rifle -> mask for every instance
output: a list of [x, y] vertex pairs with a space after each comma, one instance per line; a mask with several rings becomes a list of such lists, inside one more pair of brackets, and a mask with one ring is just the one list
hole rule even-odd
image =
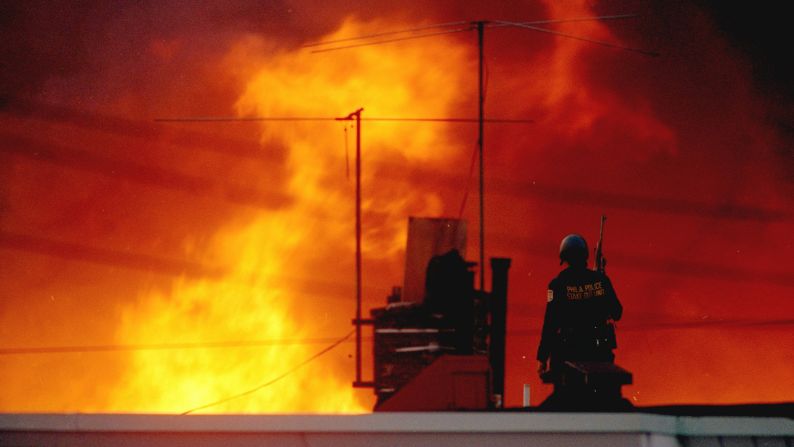
[[605, 273], [606, 260], [603, 256], [602, 248], [603, 242], [604, 225], [606, 220], [606, 216], [602, 214], [601, 218], [600, 235], [599, 240], [596, 246], [595, 253], [595, 270], [601, 273]]
[[[603, 256], [602, 247], [603, 249], [603, 238], [604, 226], [606, 219], [606, 215], [601, 216], [600, 236], [595, 251], [595, 263], [596, 271], [605, 274], [606, 260]], [[603, 339], [611, 349], [615, 349], [617, 347], [615, 330], [616, 326], [614, 319], [610, 316], [606, 323], [604, 338]]]

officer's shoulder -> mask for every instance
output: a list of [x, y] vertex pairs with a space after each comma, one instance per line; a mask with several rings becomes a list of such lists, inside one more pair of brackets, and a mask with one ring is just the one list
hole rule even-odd
[[606, 274], [596, 270], [586, 269], [585, 274], [592, 279], [597, 280], [604, 280], [608, 281], [609, 279]]
[[604, 282], [611, 283], [610, 279], [606, 274], [601, 272], [595, 271], [596, 274], [599, 275], [599, 279]]

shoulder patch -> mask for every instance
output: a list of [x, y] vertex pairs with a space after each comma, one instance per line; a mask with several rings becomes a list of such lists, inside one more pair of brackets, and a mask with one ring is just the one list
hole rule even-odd
[[551, 302], [552, 301], [554, 297], [554, 293], [552, 289], [548, 289], [547, 292], [547, 302]]

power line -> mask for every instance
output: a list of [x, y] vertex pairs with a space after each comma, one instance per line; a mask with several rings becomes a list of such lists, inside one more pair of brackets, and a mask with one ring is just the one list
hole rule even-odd
[[[0, 249], [7, 249], [66, 259], [172, 275], [184, 275], [224, 281], [229, 272], [220, 267], [202, 264], [187, 260], [164, 258], [143, 254], [104, 248], [15, 233], [0, 231]], [[786, 271], [755, 270], [739, 267], [669, 258], [657, 258], [613, 252], [610, 259], [617, 265], [621, 265], [624, 269], [645, 271], [700, 278], [707, 278], [743, 282], [761, 282], [787, 287], [794, 285], [794, 272]], [[546, 257], [554, 249], [547, 246], [544, 241], [495, 233], [489, 236], [498, 243], [519, 250], [526, 254]], [[279, 275], [267, 277], [280, 281], [290, 281], [305, 285], [312, 293], [321, 294], [348, 293], [347, 285], [340, 282], [333, 282], [298, 276]], [[243, 282], [239, 279], [232, 279], [236, 282]]]
[[16, 156], [29, 158], [37, 162], [46, 162], [55, 165], [95, 173], [116, 179], [123, 178], [141, 184], [178, 191], [200, 197], [211, 197], [219, 195], [223, 201], [237, 205], [250, 206], [258, 208], [270, 209], [288, 199], [284, 193], [243, 186], [198, 175], [187, 174], [171, 169], [167, 169], [110, 157], [52, 142], [43, 143], [28, 137], [24, 137], [8, 132], [0, 132], [0, 151]]
[[[268, 346], [286, 346], [309, 345], [332, 343], [340, 344], [348, 340], [352, 332], [340, 340], [335, 338], [281, 339], [262, 340], [178, 343], [125, 344], [38, 347], [34, 348], [0, 348], [0, 356], [23, 355], [71, 354], [107, 352], [124, 352], [213, 349], [250, 348]], [[665, 330], [708, 329], [731, 328], [760, 328], [794, 326], [794, 319], [748, 319], [726, 320], [715, 319], [709, 320], [634, 323], [629, 325], [621, 324], [619, 330], [637, 332]], [[522, 330], [510, 330], [508, 336], [514, 336], [535, 335], [540, 334], [540, 328]], [[362, 341], [369, 342], [373, 341], [372, 337], [364, 337]]]
[[617, 208], [635, 211], [644, 211], [669, 215], [686, 215], [742, 221], [747, 220], [764, 222], [790, 221], [794, 215], [782, 209], [765, 208], [749, 205], [714, 202], [710, 203], [687, 198], [655, 197], [633, 194], [572, 188], [533, 182], [525, 182], [495, 178], [492, 181], [492, 189], [499, 193], [523, 197], [532, 196], [544, 201], [568, 203], [588, 203], [600, 208]]
[[[440, 31], [432, 34], [427, 33], [417, 36], [406, 36], [406, 37], [352, 45], [329, 48], [319, 51], [329, 51], [360, 46], [379, 44], [426, 37], [433, 35], [471, 30], [475, 29], [476, 22], [468, 21], [453, 21], [416, 27], [370, 34], [311, 43], [302, 46], [308, 48], [335, 45], [339, 43], [372, 40], [383, 37], [414, 33], [434, 29], [455, 27], [469, 25], [468, 27], [455, 30]], [[602, 21], [635, 18], [637, 14], [617, 14], [615, 15], [589, 16], [570, 18], [537, 20], [522, 22], [510, 22], [525, 25], [537, 25], [556, 24], [589, 21]], [[483, 22], [486, 27], [497, 27], [514, 26], [503, 21]]]
[[647, 56], [658, 57], [659, 53], [647, 50], [625, 46], [613, 43], [580, 36], [568, 33], [553, 30], [524, 23], [518, 22], [499, 21], [494, 23], [496, 23], [508, 26], [523, 28], [540, 32], [548, 33], [554, 35], [571, 39], [590, 43], [612, 48], [639, 53]]
[[[589, 16], [559, 19], [551, 19], [537, 20], [522, 22], [513, 22], [516, 23], [520, 23], [524, 25], [540, 25], [551, 24], [570, 23], [586, 21], [596, 21], [619, 20], [640, 17], [636, 14], [617, 14], [613, 15]], [[505, 22], [503, 21], [493, 21], [498, 24]]]
[[193, 408], [181, 413], [183, 415], [187, 415], [196, 411], [208, 408], [214, 406], [251, 394], [275, 383], [288, 376], [302, 367], [335, 348], [350, 337], [356, 331], [353, 330], [327, 347], [278, 376], [258, 386], [235, 395], [230, 396], [204, 405]]
[[476, 165], [477, 160], [478, 148], [476, 144], [472, 153], [468, 176], [464, 188], [464, 193], [459, 211], [458, 219], [462, 219], [463, 217], [469, 194], [471, 181], [474, 175], [474, 169]]
[[[33, 120], [38, 120], [96, 130], [102, 133], [109, 133], [137, 139], [146, 138], [160, 139], [163, 135], [162, 127], [151, 125], [150, 121], [132, 120], [113, 115], [38, 102], [31, 102], [15, 98], [3, 112]], [[254, 142], [247, 139], [240, 139], [229, 136], [219, 136], [214, 134], [181, 128], [173, 128], [168, 134], [168, 142], [175, 143], [181, 147], [187, 146], [192, 150], [199, 150], [267, 162], [271, 161], [261, 149], [261, 144], [258, 140]]]
[[[0, 144], [0, 152], [25, 157], [37, 162], [46, 162], [65, 167], [106, 175], [113, 172], [113, 179], [123, 178], [139, 184], [148, 185], [185, 192], [197, 196], [206, 196], [212, 191], [223, 190], [222, 200], [238, 205], [268, 208], [286, 199], [281, 193], [265, 190], [250, 190], [234, 185], [227, 185], [202, 176], [187, 175], [170, 170], [130, 163], [53, 143], [44, 143], [6, 133], [1, 133], [4, 144]], [[792, 219], [792, 214], [782, 210], [724, 203], [709, 203], [677, 198], [656, 197], [568, 188], [507, 180], [496, 177], [491, 180], [493, 190], [498, 193], [525, 197], [531, 195], [545, 201], [556, 202], [576, 202], [593, 203], [600, 207], [610, 207], [675, 215], [707, 216], [733, 220], [753, 220], [762, 222], [785, 221]], [[201, 117], [164, 119], [183, 122], [211, 120]], [[531, 122], [531, 120], [486, 119], [486, 122]], [[438, 180], [446, 175], [436, 171], [423, 173]], [[383, 169], [384, 176], [394, 178], [393, 169]], [[234, 121], [240, 118], [210, 118], [219, 121]], [[453, 184], [458, 180], [448, 176], [446, 183]], [[460, 121], [473, 122], [471, 118], [453, 118]], [[410, 120], [415, 118], [390, 118], [397, 121]], [[251, 120], [265, 120], [268, 118], [241, 118]], [[327, 121], [333, 118], [320, 118]]]
[[[214, 281], [230, 282], [236, 284], [254, 285], [264, 277], [256, 272], [237, 272], [222, 265], [209, 265], [189, 260], [160, 257], [146, 254], [69, 242], [48, 238], [8, 232], [0, 230], [0, 249], [11, 250], [64, 259], [68, 261], [77, 261], [173, 276], [184, 276]], [[316, 296], [335, 298], [349, 292], [349, 284], [335, 279], [321, 279], [314, 275], [291, 274], [283, 273], [264, 276], [267, 280], [301, 286], [297, 289]], [[366, 293], [378, 293], [371, 286]]]
[[[665, 330], [673, 330], [671, 331], [696, 329], [715, 330], [727, 328], [742, 329], [772, 328], [779, 327], [794, 326], [794, 319], [783, 319], [777, 320], [769, 319], [767, 320], [705, 320], [670, 322], [662, 322], [636, 323], [629, 325], [619, 324], [617, 328], [620, 332], [645, 332]], [[537, 328], [522, 330], [510, 330], [506, 336], [511, 337], [537, 336], [541, 334], [541, 330], [538, 326]]]
[[273, 346], [289, 346], [323, 344], [335, 341], [336, 338], [324, 338], [288, 339], [254, 340], [207, 342], [163, 343], [135, 344], [120, 344], [61, 346], [19, 348], [0, 348], [0, 356], [46, 354], [65, 354], [88, 353], [115, 352], [159, 351], [176, 350], [217, 349], [242, 348], [251, 348]]
[[125, 251], [95, 247], [71, 242], [60, 241], [52, 239], [8, 232], [0, 230], [0, 248], [16, 250], [63, 258], [71, 260], [75, 259], [105, 265], [120, 266], [134, 270], [153, 271], [177, 276], [184, 275], [192, 277], [219, 278], [226, 273], [223, 269], [181, 259], [172, 259]]
[[704, 320], [673, 322], [662, 322], [642, 324], [635, 324], [627, 326], [621, 325], [619, 330], [634, 331], [663, 330], [698, 329], [721, 328], [729, 327], [732, 328], [774, 327], [779, 326], [794, 326], [794, 319], [767, 319], [765, 320]]

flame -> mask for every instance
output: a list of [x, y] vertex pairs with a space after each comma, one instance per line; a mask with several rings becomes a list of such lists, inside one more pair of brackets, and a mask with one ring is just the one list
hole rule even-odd
[[[289, 216], [268, 216], [237, 232], [219, 235], [215, 248], [230, 257], [224, 259], [233, 269], [220, 280], [200, 279], [179, 279], [168, 292], [154, 291], [124, 313], [118, 336], [122, 343], [161, 343], [165, 340], [184, 343], [253, 340], [275, 341], [275, 345], [261, 348], [200, 349], [165, 352], [140, 351], [134, 354], [127, 377], [118, 385], [111, 401], [114, 410], [168, 412], [183, 411], [227, 398], [256, 387], [288, 371], [310, 357], [321, 348], [312, 345], [290, 344], [309, 337], [312, 333], [291, 317], [292, 299], [309, 301], [312, 297], [296, 295], [276, 279], [279, 272], [289, 268], [282, 260], [290, 251], [295, 249], [305, 235], [289, 231]], [[253, 396], [210, 408], [209, 412], [362, 412], [365, 407], [349, 385], [347, 365], [337, 360], [322, 365], [331, 369], [318, 376], [317, 365], [296, 372], [277, 385], [264, 388]]]
[[[435, 117], [460, 116], [453, 108], [459, 101], [462, 79], [460, 67], [468, 65], [467, 51], [449, 38], [409, 44], [364, 47], [319, 54], [303, 51], [283, 53], [268, 59], [265, 68], [256, 74], [236, 105], [241, 115], [270, 116], [343, 117], [360, 106], [364, 108], [363, 117]], [[362, 133], [362, 154], [364, 194], [362, 206], [365, 214], [378, 217], [387, 228], [377, 225], [365, 229], [363, 250], [367, 256], [389, 258], [404, 248], [404, 224], [409, 211], [431, 215], [443, 210], [438, 194], [420, 194], [408, 183], [398, 183], [385, 190], [377, 180], [375, 169], [366, 169], [380, 161], [393, 162], [392, 168], [414, 164], [439, 165], [457, 157], [458, 149], [442, 126], [412, 126], [409, 131], [403, 126], [387, 123], [364, 122]], [[273, 139], [288, 142], [290, 151], [287, 167], [293, 173], [288, 189], [297, 200], [299, 207], [316, 208], [304, 211], [327, 223], [327, 219], [348, 221], [353, 212], [350, 193], [353, 183], [345, 178], [345, 158], [353, 175], [354, 128], [348, 128], [349, 155], [342, 152], [343, 137], [340, 126], [324, 126], [311, 122], [291, 124], [264, 124], [262, 142], [266, 145]], [[371, 33], [391, 25], [375, 22], [364, 25], [347, 19], [338, 31], [322, 40], [332, 40]], [[349, 238], [350, 230], [343, 224], [323, 230], [329, 236], [325, 243]], [[438, 64], [438, 54], [445, 54], [445, 62]]]
[[[472, 32], [319, 54], [294, 46], [296, 41], [325, 40], [415, 26], [415, 16], [436, 23], [458, 20], [461, 14], [517, 20], [583, 17], [601, 13], [639, 12], [629, 21], [550, 23], [549, 28], [583, 37], [660, 51], [661, 58], [650, 58], [561, 37], [498, 27], [485, 29], [486, 116], [535, 119], [531, 126], [486, 125], [486, 255], [512, 257], [506, 404], [520, 405], [522, 383], [531, 382], [535, 404], [549, 388], [540, 384], [532, 365], [548, 280], [557, 273], [554, 248], [566, 231], [596, 237], [599, 214], [608, 213], [606, 256], [625, 311], [619, 335], [618, 363], [634, 373], [635, 384], [624, 393], [639, 405], [700, 402], [727, 403], [791, 400], [794, 371], [787, 347], [792, 344], [790, 290], [791, 178], [790, 139], [774, 124], [782, 106], [775, 87], [760, 93], [750, 63], [711, 21], [712, 11], [693, 5], [662, 6], [640, 2], [637, 11], [603, 11], [587, 2], [512, 2], [509, 7], [410, 2], [337, 8], [297, 1], [288, 16], [276, 2], [262, 24], [249, 8], [233, 8], [219, 22], [216, 8], [193, 8], [185, 17], [181, 3], [161, 2], [153, 9], [16, 8], [22, 16], [9, 22], [18, 42], [9, 55], [10, 92], [2, 92], [3, 135], [13, 136], [0, 147], [3, 214], [0, 244], [4, 298], [0, 314], [3, 348], [72, 347], [75, 351], [3, 356], [0, 366], [1, 411], [184, 411], [252, 391], [201, 411], [216, 412], [304, 411], [357, 412], [372, 408], [371, 390], [352, 390], [352, 345], [347, 341], [269, 386], [256, 389], [307, 361], [349, 331], [354, 308], [353, 250], [354, 134], [349, 122], [294, 122], [175, 126], [150, 123], [151, 116], [226, 115], [229, 108], [244, 116], [344, 116], [362, 106], [364, 117], [471, 117], [475, 109], [477, 57]], [[365, 308], [382, 304], [382, 296], [402, 278], [405, 216], [457, 213], [474, 140], [474, 127], [365, 121], [362, 128]], [[83, 347], [158, 345], [184, 343], [185, 350], [79, 350]], [[365, 22], [341, 17], [352, 12], [360, 17], [412, 17]], [[697, 322], [746, 321], [760, 324], [699, 326]], [[15, 110], [15, 92], [33, 103]], [[140, 20], [147, 11], [157, 11], [163, 21]], [[470, 205], [464, 215], [475, 229], [476, 210]], [[336, 33], [318, 37], [331, 24], [341, 24]], [[178, 270], [194, 275], [172, 280]]]
[[[313, 276], [338, 275], [352, 293], [352, 274], [353, 232], [353, 182], [345, 177], [344, 124], [309, 122], [265, 124], [262, 129], [262, 151], [278, 142], [289, 147], [283, 168], [290, 174], [285, 189], [292, 199], [288, 207], [260, 214], [246, 222], [231, 225], [217, 235], [207, 258], [227, 271], [218, 279], [179, 279], [166, 291], [155, 290], [142, 296], [138, 303], [125, 309], [117, 337], [120, 343], [215, 342], [230, 340], [290, 340], [335, 335], [353, 313], [353, 293], [335, 297], [332, 305], [304, 290], [301, 282]], [[434, 117], [451, 115], [461, 77], [433, 62], [443, 52], [451, 65], [460, 64], [467, 54], [448, 41], [440, 40], [430, 43], [359, 48], [355, 51], [320, 56], [301, 49], [275, 54], [256, 72], [236, 105], [241, 115], [274, 116], [343, 116], [361, 104], [369, 116], [400, 117], [421, 115]], [[111, 399], [113, 409], [162, 412], [185, 411], [253, 388], [310, 357], [322, 347], [290, 344], [260, 348], [198, 349], [164, 352], [134, 352], [128, 372]], [[371, 404], [351, 388], [352, 361], [322, 358], [269, 387], [207, 409], [212, 412], [362, 412]], [[395, 189], [368, 189], [362, 205], [365, 216], [377, 216], [384, 224], [364, 233], [365, 259], [394, 258], [403, 247], [405, 218], [411, 213], [435, 214], [443, 210], [437, 194], [422, 194], [405, 183]], [[409, 133], [402, 126], [363, 124], [365, 168], [374, 160], [398, 159], [408, 163], [436, 164], [451, 157], [454, 148], [435, 127], [421, 127]], [[371, 32], [383, 24], [361, 24], [348, 19], [328, 40]], [[342, 324], [318, 324], [317, 316], [330, 314]], [[367, 186], [377, 183], [374, 173], [365, 169], [362, 181]], [[260, 49], [264, 42], [248, 41], [244, 44]], [[262, 173], [263, 184], [267, 185], [269, 173]], [[232, 54], [248, 54], [238, 48]]]

